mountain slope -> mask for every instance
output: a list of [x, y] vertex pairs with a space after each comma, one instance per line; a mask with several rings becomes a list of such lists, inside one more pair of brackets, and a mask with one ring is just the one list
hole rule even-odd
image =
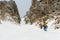
[[3, 22], [3, 24], [0, 24], [0, 40], [60, 40], [60, 31], [58, 30], [48, 30], [47, 32], [43, 31], [43, 28], [42, 30], [38, 28], [40, 27], [33, 25], [35, 24], [32, 25], [28, 24], [24, 24], [23, 18], [20, 25], [18, 25], [12, 24], [8, 22]]

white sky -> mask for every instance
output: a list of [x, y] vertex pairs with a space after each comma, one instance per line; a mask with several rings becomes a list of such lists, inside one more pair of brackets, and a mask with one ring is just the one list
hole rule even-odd
[[22, 18], [26, 13], [26, 11], [28, 11], [30, 7], [31, 4], [31, 0], [15, 0], [18, 7], [19, 12]]
[[28, 11], [30, 7], [31, 3], [31, 0], [15, 0], [19, 11], [21, 17], [23, 17], [26, 13], [26, 11]]

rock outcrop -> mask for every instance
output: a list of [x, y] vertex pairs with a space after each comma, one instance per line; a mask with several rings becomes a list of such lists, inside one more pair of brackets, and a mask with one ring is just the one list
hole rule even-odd
[[3, 21], [10, 21], [16, 23], [20, 23], [21, 20], [20, 17], [17, 6], [15, 2], [16, 1], [11, 0], [9, 1], [0, 1], [0, 22]]
[[[58, 17], [59, 16], [60, 18], [60, 0], [32, 0], [32, 4], [29, 11], [28, 11], [26, 15], [25, 20], [26, 21], [28, 17], [29, 22], [28, 20], [27, 24], [28, 23], [30, 22], [31, 24], [37, 21], [43, 21], [41, 20], [45, 21], [50, 18], [54, 18], [55, 16]], [[59, 14], [59, 15], [58, 16], [58, 14]]]

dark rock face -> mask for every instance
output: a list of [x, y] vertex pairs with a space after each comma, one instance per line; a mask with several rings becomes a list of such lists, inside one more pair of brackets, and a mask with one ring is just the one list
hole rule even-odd
[[58, 0], [32, 0], [32, 4], [29, 11], [27, 12], [26, 16], [28, 17], [26, 18], [25, 19], [26, 22], [27, 18], [29, 18], [28, 24], [30, 21], [31, 24], [37, 21], [41, 20], [45, 21], [50, 18], [54, 18], [55, 15], [57, 17], [59, 15], [56, 15], [60, 13], [60, 7], [59, 9], [60, 5], [60, 1]]
[[0, 22], [1, 20], [6, 21], [10, 21], [16, 23], [20, 23], [21, 19], [18, 11], [17, 6], [15, 2], [16, 1], [10, 1], [12, 0], [8, 1], [0, 1]]

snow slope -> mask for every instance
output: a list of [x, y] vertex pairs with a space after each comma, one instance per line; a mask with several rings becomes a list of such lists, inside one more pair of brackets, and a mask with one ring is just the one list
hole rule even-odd
[[20, 25], [11, 24], [10, 22], [3, 22], [3, 24], [0, 24], [0, 40], [60, 40], [60, 30], [48, 30], [47, 32], [43, 31], [43, 28], [42, 30], [38, 28], [40, 27], [32, 25], [26, 24], [24, 24], [23, 18]]

